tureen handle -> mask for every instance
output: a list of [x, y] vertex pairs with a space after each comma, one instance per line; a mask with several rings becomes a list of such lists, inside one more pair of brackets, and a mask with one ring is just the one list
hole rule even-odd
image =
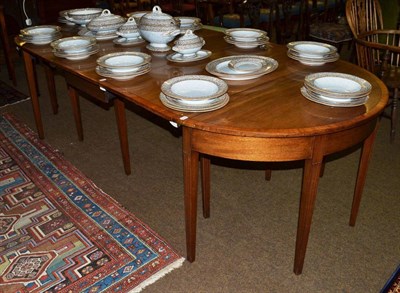
[[101, 14], [102, 15], [106, 15], [111, 14], [110, 10], [108, 9], [104, 9]]
[[153, 13], [160, 13], [158, 14], [162, 13], [162, 11], [160, 7], [161, 6], [155, 5], [152, 10]]

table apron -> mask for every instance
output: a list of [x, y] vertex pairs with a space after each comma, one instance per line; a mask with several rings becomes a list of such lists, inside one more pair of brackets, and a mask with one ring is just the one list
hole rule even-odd
[[101, 89], [99, 85], [84, 79], [78, 76], [67, 71], [63, 71], [63, 75], [68, 85], [73, 87], [80, 92], [84, 93], [104, 103], [109, 103], [110, 101], [114, 96], [114, 95], [109, 93], [104, 90]]
[[[378, 118], [369, 120], [365, 123], [352, 128], [333, 133], [318, 135], [299, 137], [251, 137], [237, 136], [206, 131], [198, 129], [191, 129], [191, 139], [190, 143], [191, 147], [191, 151], [195, 151], [204, 154], [231, 159], [249, 161], [259, 161], [272, 162], [302, 160], [311, 158], [316, 148], [325, 156], [329, 154], [341, 151], [356, 145], [362, 142], [374, 131]], [[315, 139], [320, 136], [322, 139]]]

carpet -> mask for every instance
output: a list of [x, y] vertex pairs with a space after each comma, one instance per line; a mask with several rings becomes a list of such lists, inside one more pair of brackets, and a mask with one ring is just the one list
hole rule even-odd
[[381, 293], [400, 293], [400, 264], [395, 271], [389, 279], [381, 291]]
[[57, 151], [39, 139], [35, 133], [9, 113], [0, 116], [0, 292], [138, 292], [172, 270], [181, 266], [184, 260], [159, 236], [146, 225], [101, 190], [70, 163]]
[[13, 104], [17, 103], [30, 99], [28, 96], [20, 92], [7, 84], [0, 80], [0, 108], [3, 107]]

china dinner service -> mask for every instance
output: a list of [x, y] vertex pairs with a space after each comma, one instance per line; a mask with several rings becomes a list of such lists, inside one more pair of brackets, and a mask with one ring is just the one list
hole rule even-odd
[[303, 88], [301, 88], [301, 92], [304, 97], [311, 101], [321, 104], [334, 107], [350, 107], [359, 106], [365, 104], [368, 99], [372, 86], [368, 81], [353, 75], [334, 72], [322, 72], [318, 73], [310, 74], [305, 77]]
[[245, 80], [254, 79], [271, 72], [278, 68], [278, 62], [274, 59], [269, 57], [254, 55], [236, 55], [234, 56], [230, 56], [217, 59], [210, 62], [206, 65], [206, 70], [210, 73], [219, 77], [226, 80]]
[[110, 53], [103, 56], [97, 59], [97, 64], [96, 71], [100, 76], [112, 78], [118, 80], [128, 80], [140, 75], [142, 75], [150, 71], [151, 67], [150, 63], [151, 59], [151, 56], [145, 53], [137, 52], [119, 52], [115, 53]]
[[266, 32], [258, 29], [244, 28], [238, 28], [236, 29], [229, 29], [225, 30], [224, 40], [228, 43], [232, 44], [239, 48], [246, 49], [252, 49], [257, 47], [266, 45], [269, 41], [269, 37], [268, 37]]
[[205, 112], [218, 109], [226, 105], [229, 100], [229, 95], [227, 94], [228, 86], [224, 81], [218, 78], [204, 75], [186, 75], [172, 78], [164, 82], [161, 87], [160, 100], [167, 107], [176, 110], [187, 112]]
[[288, 51], [287, 53], [289, 57], [302, 63], [306, 65], [317, 66], [322, 65], [329, 62], [334, 62], [338, 60], [340, 56], [337, 52], [336, 47], [325, 43], [308, 41], [299, 41], [295, 42], [291, 42], [287, 44]]
[[97, 44], [96, 39], [92, 37], [87, 37], [76, 36], [72, 37], [68, 37], [60, 39], [54, 41], [50, 44], [53, 49], [53, 52], [55, 56], [68, 59], [69, 60], [81, 60], [85, 59], [99, 51], [99, 48]]
[[27, 43], [31, 43], [37, 45], [45, 45], [50, 43], [53, 41], [58, 39], [62, 36], [61, 32], [61, 28], [59, 26], [51, 25], [40, 25], [38, 26], [28, 27], [20, 30], [20, 32], [19, 36], [21, 40]]

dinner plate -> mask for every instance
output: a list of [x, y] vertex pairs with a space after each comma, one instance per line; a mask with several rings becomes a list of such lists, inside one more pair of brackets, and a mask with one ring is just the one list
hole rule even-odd
[[319, 42], [307, 41], [298, 41], [296, 42], [291, 42], [286, 45], [288, 49], [298, 53], [300, 57], [313, 58], [323, 58], [323, 57], [331, 55], [337, 52], [337, 48], [329, 44]]
[[200, 107], [192, 105], [188, 105], [186, 106], [181, 104], [177, 104], [169, 99], [167, 97], [162, 91], [159, 96], [160, 100], [165, 106], [174, 110], [186, 112], [207, 112], [216, 110], [221, 108], [225, 106], [229, 101], [229, 95], [226, 93], [220, 97], [219, 98], [219, 102], [213, 105], [204, 106], [200, 106]]
[[118, 37], [120, 38], [115, 38], [113, 41], [115, 44], [123, 46], [131, 46], [144, 43], [146, 41], [140, 37], [132, 39], [128, 39], [124, 37]]
[[234, 40], [236, 41], [251, 42], [257, 41], [262, 38], [265, 38], [267, 34], [266, 31], [261, 30], [257, 29], [247, 28], [231, 28], [233, 29], [228, 29], [224, 31], [225, 35], [230, 37]]
[[166, 56], [167, 60], [174, 62], [184, 63], [197, 61], [205, 59], [211, 56], [212, 52], [208, 50], [199, 50], [199, 51], [195, 53], [195, 56], [189, 57], [185, 57], [183, 54], [179, 53], [173, 53]]
[[133, 70], [132, 68], [141, 66], [150, 62], [151, 60], [151, 56], [145, 53], [137, 52], [116, 52], [114, 53], [110, 53], [101, 57], [96, 60], [97, 64], [103, 67], [113, 69], [114, 72], [120, 71], [120, 72]]
[[[267, 57], [255, 55], [238, 55], [234, 56], [223, 57], [209, 62], [206, 66], [206, 70], [210, 73], [219, 77], [226, 80], [247, 80], [257, 78], [268, 73], [272, 72], [278, 68], [278, 62], [274, 59]], [[255, 70], [250, 72], [238, 71], [231, 67], [232, 62], [239, 62], [246, 60], [248, 63], [251, 59], [255, 62], [260, 62], [264, 65], [258, 70]]]
[[110, 73], [110, 71], [106, 69], [105, 71], [104, 68], [100, 66], [96, 66], [96, 70], [95, 68], [96, 73], [100, 75], [101, 76], [123, 81], [125, 80], [129, 80], [141, 75], [148, 73], [151, 69], [150, 63], [148, 66], [144, 66], [143, 69], [144, 70], [137, 71], [133, 73], [121, 73], [117, 74], [115, 73]]
[[336, 99], [333, 99], [325, 96], [317, 95], [314, 94], [310, 92], [304, 87], [301, 88], [301, 93], [304, 97], [313, 102], [324, 105], [334, 107], [353, 107], [360, 106], [364, 104], [365, 104], [369, 97], [367, 96], [366, 96], [362, 99], [358, 99], [354, 100], [350, 99], [346, 99], [345, 101]]
[[368, 95], [372, 88], [371, 84], [366, 80], [353, 75], [341, 73], [333, 72], [322, 72], [318, 73], [310, 74], [306, 76], [304, 81], [305, 85], [311, 88], [315, 91], [321, 94], [338, 97], [343, 96], [359, 96]]
[[224, 36], [224, 40], [228, 43], [232, 44], [239, 48], [246, 49], [252, 49], [266, 44], [269, 42], [269, 38], [267, 37], [261, 38], [257, 40], [251, 41], [238, 41], [229, 36]]
[[86, 51], [82, 52], [70, 53], [66, 53], [62, 51], [57, 50], [53, 50], [54, 55], [58, 57], [65, 58], [69, 60], [73, 60], [73, 61], [86, 59], [87, 58], [90, 56], [99, 52], [99, 46], [96, 44]]
[[332, 54], [327, 57], [321, 58], [312, 58], [302, 57], [295, 53], [291, 50], [288, 50], [287, 53], [288, 57], [297, 61], [305, 65], [314, 66], [320, 66], [325, 64], [326, 63], [334, 62], [338, 60], [341, 56], [337, 53]]
[[96, 44], [96, 39], [92, 37], [72, 36], [74, 37], [70, 37], [59, 39], [55, 41], [50, 44], [54, 49], [65, 52], [66, 53], [76, 53], [88, 51], [88, 49]]
[[226, 83], [222, 80], [218, 78], [205, 75], [185, 75], [172, 78], [164, 82], [161, 87], [161, 90], [165, 95], [179, 99], [201, 100], [214, 98], [219, 97], [226, 93], [228, 87]]

